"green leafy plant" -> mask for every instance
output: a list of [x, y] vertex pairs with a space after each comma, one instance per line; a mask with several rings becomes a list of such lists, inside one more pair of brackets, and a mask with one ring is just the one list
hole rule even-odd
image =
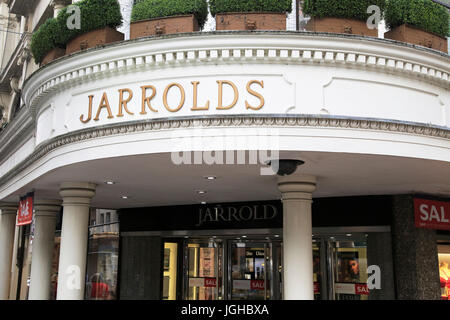
[[386, 4], [386, 0], [305, 0], [303, 6], [303, 10], [305, 14], [318, 18], [331, 17], [367, 21], [368, 19], [373, 13], [367, 13], [368, 6], [375, 5], [381, 9], [381, 13], [384, 9]]
[[67, 43], [77, 36], [81, 34], [108, 26], [114, 28], [119, 27], [122, 23], [122, 17], [120, 9], [120, 5], [117, 0], [83, 0], [73, 4], [79, 7], [80, 11], [80, 29], [68, 29], [67, 22], [75, 13], [68, 10], [69, 6], [61, 10], [56, 18], [51, 18], [45, 21], [33, 35], [31, 42], [31, 50], [36, 62], [41, 63], [46, 54], [56, 47], [64, 48]]
[[41, 63], [47, 53], [48, 53], [53, 49], [59, 47], [64, 47], [61, 40], [60, 26], [56, 19], [52, 18], [45, 21], [37, 31], [33, 33], [30, 48], [36, 62], [37, 63]]
[[69, 29], [67, 26], [67, 22], [74, 13], [68, 10], [70, 6], [65, 8], [58, 13], [57, 20], [61, 29], [61, 34], [62, 42], [66, 44], [71, 40], [77, 36], [94, 30], [106, 27], [116, 28], [121, 25], [123, 21], [118, 0], [82, 0], [73, 4], [79, 7], [81, 20], [80, 29]]
[[136, 3], [133, 8], [131, 18], [132, 22], [146, 19], [166, 17], [181, 15], [192, 14], [197, 18], [200, 27], [202, 29], [207, 19], [208, 11], [208, 4], [206, 0], [141, 0]]
[[270, 12], [283, 13], [292, 11], [292, 0], [210, 0], [209, 2], [211, 13], [214, 17], [217, 13], [238, 12]]
[[449, 20], [450, 16], [447, 10], [444, 6], [438, 4], [431, 0], [388, 0], [385, 12], [385, 17], [386, 25], [391, 29], [392, 29], [403, 24], [408, 24], [428, 32], [434, 33], [443, 37], [449, 36]]

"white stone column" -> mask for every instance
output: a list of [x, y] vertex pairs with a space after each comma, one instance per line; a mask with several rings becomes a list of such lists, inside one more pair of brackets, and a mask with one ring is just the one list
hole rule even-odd
[[34, 204], [34, 218], [35, 222], [30, 279], [29, 300], [50, 300], [51, 286], [51, 276], [55, 234], [56, 220], [56, 214], [60, 211], [61, 205], [61, 201], [57, 200], [36, 200]]
[[0, 300], [7, 300], [9, 297], [11, 270], [12, 257], [14, 244], [15, 227], [18, 204], [14, 203], [0, 203]]
[[96, 184], [82, 182], [66, 182], [61, 185], [60, 190], [60, 194], [63, 199], [63, 215], [61, 237], [57, 293], [57, 300], [81, 300], [84, 298], [85, 276], [87, 249], [88, 231], [89, 215], [91, 198], [95, 195]]
[[54, 18], [56, 18], [59, 12], [67, 6], [68, 4], [66, 0], [53, 0], [52, 4], [54, 9]]
[[316, 179], [314, 176], [294, 174], [289, 176], [280, 176], [278, 182], [278, 187], [282, 194], [283, 210], [283, 280], [284, 292], [283, 296], [285, 300], [314, 300], [313, 277], [312, 233], [312, 193], [316, 188]]

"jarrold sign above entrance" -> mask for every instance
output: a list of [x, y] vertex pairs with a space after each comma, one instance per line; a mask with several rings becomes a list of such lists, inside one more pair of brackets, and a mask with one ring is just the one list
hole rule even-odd
[[187, 205], [166, 207], [137, 208], [120, 210], [121, 231], [154, 231], [177, 230], [210, 230], [266, 228], [271, 229], [282, 228], [283, 224], [282, 206], [281, 201], [260, 201], [256, 202], [242, 202], [215, 204], [195, 205]]
[[198, 222], [195, 226], [200, 226], [206, 223], [211, 222], [227, 223], [232, 222], [244, 222], [262, 220], [271, 220], [277, 217], [278, 213], [278, 210], [276, 206], [269, 204], [256, 204], [254, 205], [232, 206], [199, 207], [199, 211]]

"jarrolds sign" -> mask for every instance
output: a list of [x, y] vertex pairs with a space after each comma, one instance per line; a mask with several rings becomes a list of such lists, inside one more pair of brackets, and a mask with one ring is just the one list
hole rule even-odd
[[154, 231], [177, 230], [242, 229], [267, 228], [282, 228], [283, 224], [282, 220], [283, 214], [281, 201], [265, 201], [261, 202], [228, 203], [218, 204], [196, 205], [189, 205], [166, 207], [137, 208], [129, 209], [120, 210], [121, 231]]
[[420, 228], [424, 228], [438, 230], [450, 230], [450, 201], [442, 201], [420, 198], [414, 198], [415, 225], [416, 227]]
[[200, 207], [199, 209], [197, 226], [201, 226], [213, 222], [226, 224], [227, 223], [254, 222], [260, 220], [272, 220], [276, 218], [279, 213], [276, 206], [269, 204], [257, 204], [253, 205], [230, 206]]
[[[285, 79], [283, 75], [259, 75], [255, 74], [250, 76], [245, 75], [223, 76], [214, 75], [191, 77], [185, 76], [143, 80], [139, 77], [131, 78], [124, 76], [120, 80], [114, 79], [118, 84], [81, 88], [73, 93], [68, 101], [64, 99], [54, 102], [65, 106], [65, 130], [69, 131], [110, 124], [131, 121], [138, 121], [163, 118], [221, 115], [258, 114], [273, 114], [282, 113], [296, 105], [296, 95], [295, 84]], [[42, 117], [52, 117], [51, 114]]]
[[[176, 82], [170, 83], [163, 87], [150, 84], [140, 86], [138, 90], [134, 90], [129, 88], [119, 88], [115, 94], [118, 98], [111, 101], [112, 95], [105, 91], [99, 95], [91, 94], [87, 96], [87, 107], [84, 114], [81, 114], [79, 118], [82, 123], [87, 123], [91, 121], [98, 121], [102, 119], [112, 119], [116, 117], [121, 118], [126, 114], [131, 116], [138, 115], [147, 115], [147, 113], [157, 114], [164, 110], [170, 113], [177, 113], [183, 108], [189, 108], [191, 112], [202, 111], [207, 111], [211, 109], [220, 110], [229, 110], [234, 108], [238, 103], [240, 97], [244, 96], [243, 102], [246, 110], [259, 110], [264, 107], [265, 103], [264, 92], [265, 85], [263, 80], [256, 80], [254, 79], [247, 82], [244, 89], [239, 87], [235, 82], [228, 80], [216, 80], [217, 86], [216, 90], [217, 94], [214, 106], [211, 102], [211, 97], [199, 102], [200, 81], [191, 81], [189, 86]], [[190, 93], [191, 101], [186, 101], [187, 91]], [[250, 101], [249, 96], [257, 99], [256, 104]], [[225, 91], [227, 93], [225, 98], [224, 96]], [[212, 91], [208, 91], [210, 96]]]

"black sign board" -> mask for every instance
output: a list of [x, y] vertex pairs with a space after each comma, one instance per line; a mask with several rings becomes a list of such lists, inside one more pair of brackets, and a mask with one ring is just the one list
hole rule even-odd
[[215, 204], [173, 206], [167, 207], [157, 207], [124, 209], [120, 210], [120, 228], [122, 232], [139, 231], [199, 230], [234, 229], [275, 228], [282, 228], [282, 205], [281, 201], [265, 201], [263, 202], [229, 203]]

